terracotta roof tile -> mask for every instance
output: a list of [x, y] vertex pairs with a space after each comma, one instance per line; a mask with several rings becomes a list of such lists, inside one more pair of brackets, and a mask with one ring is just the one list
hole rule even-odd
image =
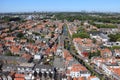
[[18, 78], [24, 78], [24, 74], [17, 74], [16, 72], [15, 77]]
[[24, 58], [28, 60], [29, 60], [33, 57], [29, 54], [25, 53], [21, 56]]
[[71, 71], [75, 72], [82, 71], [87, 71], [87, 69], [83, 66], [80, 64], [73, 64], [71, 70]]
[[23, 78], [14, 78], [14, 80], [26, 80]]

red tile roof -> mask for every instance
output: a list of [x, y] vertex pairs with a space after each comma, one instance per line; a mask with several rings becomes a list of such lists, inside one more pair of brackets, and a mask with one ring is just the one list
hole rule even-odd
[[25, 53], [21, 56], [24, 58], [28, 60], [29, 60], [33, 57], [29, 54]]
[[24, 78], [24, 74], [17, 74], [16, 72], [15, 77], [18, 78]]
[[87, 69], [85, 67], [80, 64], [73, 64], [71, 70], [73, 72], [83, 71], [87, 71]]
[[12, 40], [13, 41], [15, 37], [5, 37], [5, 40], [9, 41]]
[[14, 46], [16, 45], [10, 47], [10, 51], [13, 53], [18, 53], [20, 50], [21, 46], [17, 45], [19, 46]]
[[14, 78], [14, 80], [26, 80], [23, 78]]

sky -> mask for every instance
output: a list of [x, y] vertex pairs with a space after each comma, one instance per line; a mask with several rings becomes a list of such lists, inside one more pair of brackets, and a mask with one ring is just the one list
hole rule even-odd
[[120, 12], [120, 0], [0, 0], [0, 13], [3, 12], [29, 12], [38, 11], [36, 12], [45, 11], [50, 11], [54, 12], [57, 11], [61, 12], [62, 11], [77, 12], [84, 11], [92, 11], [107, 12]]

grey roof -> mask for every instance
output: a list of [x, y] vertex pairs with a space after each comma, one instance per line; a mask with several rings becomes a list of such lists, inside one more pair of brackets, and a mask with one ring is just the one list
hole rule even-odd
[[72, 66], [74, 64], [78, 64], [79, 62], [73, 58], [73, 60], [71, 61], [69, 61], [69, 66]]
[[94, 32], [87, 32], [90, 34], [95, 35], [99, 35], [101, 33], [98, 31]]
[[100, 33], [100, 36], [104, 39], [108, 39], [110, 38], [106, 35], [102, 33]]
[[0, 60], [2, 60], [13, 61], [24, 62], [22, 63], [27, 62], [29, 61], [25, 59], [26, 58], [12, 56], [0, 56]]
[[107, 62], [103, 64], [106, 64], [104, 65], [111, 66], [120, 66], [116, 63], [111, 63]]
[[42, 69], [46, 69], [47, 70], [51, 69], [53, 72], [54, 68], [54, 67], [49, 65], [45, 65], [35, 64], [37, 65], [33, 68], [36, 69], [37, 68], [41, 70]]
[[3, 70], [9, 71], [13, 70], [17, 70], [17, 66], [13, 64], [4, 64], [2, 67]]

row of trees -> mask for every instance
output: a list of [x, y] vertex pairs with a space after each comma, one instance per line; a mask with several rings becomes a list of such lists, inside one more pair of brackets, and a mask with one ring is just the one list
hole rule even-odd
[[8, 56], [19, 56], [19, 54], [14, 54], [10, 51], [9, 50], [3, 55]]
[[112, 46], [113, 51], [115, 49], [120, 49], [120, 46]]
[[72, 36], [72, 38], [89, 38], [90, 37], [88, 33], [84, 32], [80, 33], [74, 33]]
[[12, 17], [6, 16], [1, 19], [8, 22], [9, 21], [21, 21], [21, 18], [19, 17]]
[[116, 33], [118, 34], [111, 34], [107, 36], [109, 37], [111, 42], [113, 42], [120, 41], [120, 33]]
[[90, 38], [90, 36], [83, 27], [79, 27], [77, 30], [77, 33], [74, 33], [72, 36], [72, 38]]
[[98, 28], [117, 28], [117, 26], [112, 24], [92, 24]]
[[[70, 21], [79, 20], [83, 21], [86, 20], [92, 21], [95, 22], [93, 21], [98, 22], [111, 23], [120, 23], [120, 17], [116, 17], [112, 16], [110, 17], [106, 15], [106, 16], [101, 15], [97, 16], [91, 16], [88, 14], [75, 14], [71, 13], [70, 15], [70, 12], [68, 16], [67, 13], [62, 13], [60, 14], [56, 14], [56, 18], [62, 20], [66, 19], [66, 20]], [[103, 16], [101, 17], [98, 16]]]

